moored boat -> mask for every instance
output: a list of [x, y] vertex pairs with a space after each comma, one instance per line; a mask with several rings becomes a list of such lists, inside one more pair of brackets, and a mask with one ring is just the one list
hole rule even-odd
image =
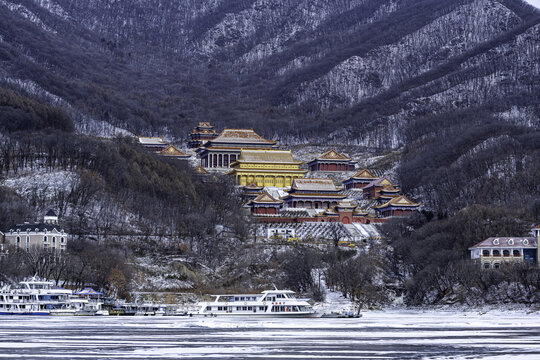
[[321, 317], [318, 313], [314, 311], [312, 307], [306, 299], [298, 299], [294, 296], [295, 292], [288, 290], [276, 290], [268, 290], [258, 294], [213, 295], [216, 300], [208, 302], [206, 301], [198, 303], [198, 310], [189, 313], [189, 316], [241, 316], [284, 317]]

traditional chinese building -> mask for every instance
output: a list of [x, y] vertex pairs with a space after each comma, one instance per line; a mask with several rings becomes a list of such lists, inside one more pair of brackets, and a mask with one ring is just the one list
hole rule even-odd
[[343, 181], [343, 185], [345, 189], [361, 189], [372, 182], [379, 178], [366, 168], [357, 172], [350, 178]]
[[420, 204], [411, 201], [403, 195], [393, 198], [381, 205], [374, 206], [377, 216], [382, 217], [407, 216], [419, 208]]
[[58, 217], [53, 210], [49, 210], [44, 217], [43, 222], [37, 223], [29, 223], [19, 224], [11, 228], [5, 234], [5, 243], [9, 245], [14, 246], [18, 249], [28, 252], [32, 249], [39, 249], [58, 251], [63, 253], [66, 249], [68, 236], [58, 223]]
[[363, 189], [363, 195], [364, 199], [374, 199], [378, 198], [381, 194], [381, 190], [384, 188], [391, 189], [397, 189], [397, 187], [392, 184], [387, 178], [383, 177], [384, 178], [377, 179], [373, 181], [366, 185]]
[[245, 200], [250, 200], [254, 199], [259, 196], [262, 192], [264, 188], [263, 186], [258, 186], [258, 185], [254, 183], [250, 183], [249, 185], [244, 186], [242, 190], [243, 190], [242, 197]]
[[270, 150], [254, 149], [241, 149], [239, 158], [231, 165], [233, 169], [230, 173], [235, 179], [236, 184], [246, 186], [252, 184], [259, 186], [266, 186], [282, 188], [291, 186], [295, 179], [303, 178], [307, 170], [299, 169], [302, 162], [294, 159], [291, 151], [268, 149]]
[[190, 158], [190, 155], [187, 154], [183, 152], [173, 145], [171, 145], [173, 144], [169, 145], [165, 148], [157, 153], [158, 155], [173, 158], [182, 160], [186, 160]]
[[251, 129], [225, 129], [216, 138], [207, 141], [204, 145], [197, 149], [197, 152], [201, 162], [201, 166], [211, 169], [226, 169], [239, 158], [241, 149], [251, 149], [268, 150], [277, 148], [276, 141], [265, 139]]
[[316, 171], [334, 172], [338, 171], [354, 171], [356, 162], [352, 160], [347, 156], [343, 154], [339, 153], [332, 149], [324, 153], [307, 164], [311, 172]]
[[289, 191], [288, 190], [288, 195], [283, 198], [285, 202], [286, 207], [316, 209], [327, 209], [332, 206], [336, 205], [347, 196], [340, 193], [341, 189], [336, 187], [332, 179], [324, 179], [304, 178], [304, 179], [295, 179]]
[[151, 150], [149, 151], [159, 152], [166, 148], [168, 145], [167, 143], [163, 141], [162, 137], [145, 137], [139, 136], [138, 139], [140, 145], [146, 149]]
[[540, 257], [538, 243], [539, 237], [491, 237], [469, 248], [471, 252], [471, 259], [477, 260], [482, 268], [487, 269], [500, 267], [502, 263], [527, 263], [538, 266]]
[[197, 126], [196, 126], [189, 135], [188, 147], [193, 148], [197, 148], [205, 144], [207, 141], [215, 139], [218, 135], [215, 130], [214, 126], [213, 126], [208, 122], [199, 122]]
[[279, 215], [280, 211], [283, 206], [283, 200], [276, 199], [269, 194], [265, 192], [263, 192], [254, 199], [249, 201], [248, 205], [251, 209], [251, 213], [256, 216], [261, 215], [265, 216], [270, 215]]

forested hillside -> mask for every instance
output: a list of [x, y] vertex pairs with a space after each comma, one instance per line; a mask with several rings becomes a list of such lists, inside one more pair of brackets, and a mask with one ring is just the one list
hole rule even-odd
[[[41, 102], [61, 107], [73, 119], [76, 132], [106, 136], [125, 134], [123, 128], [137, 133], [166, 135], [181, 141], [196, 121], [207, 120], [219, 126], [257, 128], [264, 136], [277, 138], [284, 143], [353, 143], [371, 150], [406, 148], [400, 175], [407, 191], [412, 190], [436, 208], [449, 206], [459, 208], [475, 201], [508, 205], [537, 190], [532, 180], [536, 170], [540, 100], [540, 12], [519, 0], [381, 0], [305, 1], [301, 0], [185, 1], [123, 1], [1, 0], [0, 5], [0, 80], [5, 87], [30, 96]], [[470, 183], [496, 182], [506, 195], [501, 200]], [[448, 190], [460, 196], [447, 200], [441, 192], [445, 184], [430, 182], [449, 176]], [[504, 180], [493, 180], [495, 174], [505, 173]], [[466, 171], [467, 166], [476, 168], [474, 173]], [[452, 174], [463, 174], [455, 182]], [[494, 153], [487, 150], [497, 144]]]
[[[3, 185], [0, 195], [0, 230], [37, 215], [51, 205], [66, 219], [67, 232], [101, 238], [128, 235], [136, 239], [129, 249], [141, 257], [159, 247], [162, 253], [181, 254], [190, 251], [211, 267], [218, 263], [237, 275], [233, 280], [219, 279], [224, 287], [245, 281], [245, 268], [259, 276], [282, 260], [285, 264], [308, 263], [301, 271], [288, 266], [292, 277], [313, 287], [312, 269], [327, 265], [329, 279], [341, 271], [344, 263], [364, 272], [365, 266], [339, 254], [291, 253], [290, 258], [266, 257], [249, 248], [236, 258], [241, 266], [224, 260], [248, 230], [232, 185], [223, 177], [199, 178], [188, 165], [161, 159], [135, 146], [133, 134], [162, 136], [181, 144], [197, 121], [209, 121], [218, 128], [248, 127], [287, 146], [343, 146], [375, 156], [392, 154], [383, 168], [394, 169], [405, 194], [424, 205], [424, 212], [404, 223], [390, 223], [386, 229], [389, 253], [382, 248], [372, 262], [384, 270], [387, 281], [404, 280], [410, 303], [433, 302], [453, 292], [439, 283], [459, 273], [462, 289], [478, 288], [467, 275], [471, 268], [455, 264], [467, 257], [467, 247], [487, 235], [525, 235], [532, 224], [540, 221], [540, 12], [520, 0], [169, 0], [79, 1], [57, 0], [0, 0], [0, 175]], [[106, 259], [89, 267], [109, 269], [95, 282], [106, 284], [114, 263]], [[112, 245], [109, 253], [130, 262], [124, 245]], [[234, 242], [216, 242], [218, 228], [227, 231]], [[512, 276], [476, 281], [497, 287]], [[85, 249], [74, 249], [73, 267], [85, 256]], [[177, 242], [173, 239], [189, 240], [190, 249]], [[129, 279], [131, 269], [121, 269], [122, 275]], [[426, 249], [441, 253], [435, 258]], [[73, 282], [86, 282], [82, 275]], [[370, 293], [380, 295], [382, 287]]]

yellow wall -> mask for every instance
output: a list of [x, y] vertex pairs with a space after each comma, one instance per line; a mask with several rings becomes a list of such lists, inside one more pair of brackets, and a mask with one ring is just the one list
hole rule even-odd
[[236, 180], [236, 184], [246, 186], [254, 183], [258, 186], [267, 186], [278, 187], [282, 188], [291, 186], [294, 179], [303, 178], [305, 174], [294, 172], [288, 173], [284, 173], [276, 174], [271, 172], [267, 173], [253, 173], [241, 171], [233, 171]]

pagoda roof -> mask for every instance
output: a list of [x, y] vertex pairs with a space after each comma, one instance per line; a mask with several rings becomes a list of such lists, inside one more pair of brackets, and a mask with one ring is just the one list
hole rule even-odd
[[283, 203], [283, 201], [275, 198], [270, 195], [269, 193], [265, 192], [263, 192], [250, 202], [253, 202], [251, 203], [268, 204], [279, 204]]
[[213, 128], [215, 127], [211, 125], [210, 122], [199, 122], [197, 126], [197, 127], [204, 128]]
[[504, 248], [537, 248], [538, 244], [537, 239], [533, 237], [490, 237], [477, 244], [469, 248], [469, 250], [475, 248], [491, 248], [495, 247]]
[[239, 158], [236, 162], [243, 163], [273, 163], [292, 164], [299, 165], [303, 163], [301, 161], [295, 160], [290, 150], [283, 150], [261, 149], [242, 149]]
[[351, 159], [347, 156], [334, 150], [335, 149], [331, 149], [322, 154], [318, 157], [315, 159], [322, 160], [341, 160], [350, 161]]
[[341, 201], [334, 207], [339, 208], [344, 208], [353, 209], [357, 208], [357, 205], [353, 204], [352, 202], [348, 200], [343, 200], [345, 201]]
[[360, 179], [365, 180], [369, 179], [373, 180], [377, 179], [377, 176], [373, 174], [370, 170], [366, 169], [362, 169], [357, 172], [352, 176], [351, 175], [351, 179]]
[[310, 178], [303, 178], [299, 179], [294, 180], [291, 188], [295, 190], [302, 191], [309, 191], [307, 192], [316, 191], [332, 191], [336, 192], [340, 190], [340, 189], [336, 187], [332, 179]]
[[225, 129], [214, 139], [210, 141], [213, 143], [226, 143], [235, 144], [239, 143], [254, 144], [269, 145], [273, 145], [277, 142], [265, 139], [259, 135], [252, 129]]
[[211, 173], [203, 167], [199, 165], [200, 166], [195, 167], [194, 170], [195, 172], [199, 174], [203, 174], [206, 175]]
[[374, 206], [374, 208], [379, 209], [380, 209], [392, 206], [397, 207], [417, 207], [421, 205], [419, 203], [415, 203], [413, 202], [403, 195], [400, 196], [396, 197], [395, 197], [383, 204], [378, 206]]
[[164, 156], [179, 157], [183, 157], [187, 158], [191, 156], [183, 152], [173, 145], [171, 144], [162, 150], [158, 152], [158, 154]]
[[244, 186], [244, 189], [251, 190], [261, 190], [265, 187], [261, 186], [258, 186], [255, 182], [254, 184], [253, 182], [248, 185]]
[[167, 144], [163, 141], [162, 137], [147, 137], [139, 136], [138, 139], [140, 144], [145, 145], [152, 145], [156, 144], [159, 145], [165, 145]]
[[364, 189], [366, 189], [375, 186], [387, 187], [392, 186], [392, 187], [394, 186], [392, 182], [385, 177], [377, 179], [376, 179], [369, 183]]

